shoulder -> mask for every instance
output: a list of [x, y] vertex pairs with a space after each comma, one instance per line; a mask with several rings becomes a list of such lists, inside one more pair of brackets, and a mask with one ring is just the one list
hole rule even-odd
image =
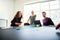
[[35, 16], [36, 16], [36, 15], [35, 14]]
[[52, 19], [50, 17], [46, 17], [48, 19]]
[[15, 18], [11, 19], [13, 20], [17, 19]]
[[50, 21], [51, 21], [51, 18], [49, 17], [45, 18]]
[[37, 16], [35, 15], [34, 15], [35, 17]]

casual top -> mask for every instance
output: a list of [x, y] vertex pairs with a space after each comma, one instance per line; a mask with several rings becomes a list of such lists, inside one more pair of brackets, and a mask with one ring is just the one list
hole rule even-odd
[[30, 23], [31, 25], [34, 24], [35, 19], [36, 15], [32, 16], [30, 16]]
[[43, 25], [45, 26], [54, 25], [54, 24], [51, 19], [52, 18], [45, 17], [47, 18], [43, 19]]
[[17, 21], [17, 23], [21, 23], [21, 17], [19, 18], [14, 18], [11, 22], [11, 26], [20, 26], [15, 24]]

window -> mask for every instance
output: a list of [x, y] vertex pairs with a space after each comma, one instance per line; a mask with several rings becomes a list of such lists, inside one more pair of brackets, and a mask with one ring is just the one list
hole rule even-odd
[[[58, 19], [60, 17], [59, 12], [60, 14], [60, 8], [59, 1], [48, 1], [50, 2], [45, 2], [39, 3], [29, 4], [24, 6], [24, 22], [27, 22], [27, 20], [31, 14], [32, 9], [36, 15], [37, 15], [36, 20], [40, 20], [42, 24], [42, 18], [43, 20], [42, 13], [44, 10], [47, 14], [47, 16], [51, 18], [55, 23], [56, 24], [57, 17]], [[57, 21], [57, 23], [58, 23], [58, 22]]]
[[51, 1], [50, 4], [50, 9], [59, 9], [60, 8], [59, 5], [59, 1]]

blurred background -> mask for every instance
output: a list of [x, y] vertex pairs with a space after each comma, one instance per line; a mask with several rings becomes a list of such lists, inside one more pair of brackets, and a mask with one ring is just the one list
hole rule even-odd
[[[2, 27], [6, 28], [10, 27], [11, 22], [10, 24], [11, 21], [14, 17], [17, 11], [22, 11], [23, 15], [23, 20], [22, 18], [23, 22], [23, 23], [27, 22], [27, 20], [31, 14], [32, 9], [37, 16], [36, 20], [40, 20], [42, 24], [42, 18], [43, 20], [42, 13], [44, 10], [46, 12], [48, 17], [50, 17], [53, 21], [56, 26], [59, 22], [60, 24], [60, 0], [0, 0], [0, 27]], [[22, 25], [23, 25], [23, 24], [22, 23]]]

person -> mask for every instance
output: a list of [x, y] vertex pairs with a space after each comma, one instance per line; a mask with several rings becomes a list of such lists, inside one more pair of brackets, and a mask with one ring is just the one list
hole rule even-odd
[[34, 11], [32, 11], [31, 14], [32, 14], [29, 18], [27, 22], [28, 23], [30, 19], [30, 25], [33, 25], [36, 18], [36, 15], [34, 15]]
[[20, 11], [18, 11], [15, 16], [11, 22], [11, 26], [15, 26], [14, 27], [21, 25], [22, 21], [21, 23], [22, 16], [22, 12]]
[[52, 18], [46, 17], [46, 12], [42, 12], [43, 18], [44, 16], [43, 23], [44, 26], [54, 25], [53, 21], [50, 19]]
[[60, 28], [60, 23], [56, 26], [56, 30]]

